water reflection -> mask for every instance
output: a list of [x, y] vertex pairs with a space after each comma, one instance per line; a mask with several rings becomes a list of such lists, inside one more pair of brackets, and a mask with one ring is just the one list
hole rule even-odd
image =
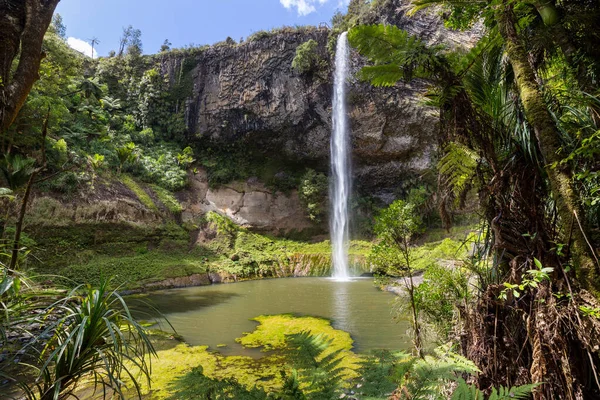
[[308, 315], [331, 319], [333, 327], [350, 332], [355, 342], [355, 347], [359, 352], [377, 348], [404, 349], [410, 347], [410, 339], [407, 335], [408, 322], [395, 322], [390, 312], [393, 295], [377, 290], [370, 279], [363, 279], [347, 282], [338, 282], [323, 278], [291, 278], [245, 282], [234, 284], [171, 290], [150, 294], [147, 299], [166, 315], [177, 331], [191, 345], [207, 345], [214, 349], [220, 344], [227, 344], [220, 351], [226, 354], [251, 354], [235, 343], [235, 338], [241, 337], [244, 332], [252, 332], [257, 325], [251, 318], [266, 314], [283, 314]]
[[348, 332], [354, 332], [355, 328], [353, 324], [349, 308], [351, 305], [351, 299], [349, 296], [349, 286], [353, 283], [349, 281], [339, 282], [341, 281], [334, 281], [332, 293], [333, 293], [333, 312], [335, 325], [341, 329]]

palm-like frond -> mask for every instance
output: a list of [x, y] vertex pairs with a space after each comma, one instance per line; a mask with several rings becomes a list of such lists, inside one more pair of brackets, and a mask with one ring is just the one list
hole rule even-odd
[[392, 25], [361, 25], [350, 29], [348, 36], [349, 42], [354, 47], [364, 56], [376, 65], [363, 68], [361, 78], [370, 82], [376, 86], [392, 86], [401, 79], [409, 80], [415, 78], [423, 78], [432, 77], [437, 71], [446, 67], [445, 59], [442, 54], [443, 46], [428, 46], [416, 37]]
[[11, 190], [14, 190], [24, 186], [35, 169], [35, 159], [23, 157], [18, 154], [7, 154], [0, 161], [0, 169]]

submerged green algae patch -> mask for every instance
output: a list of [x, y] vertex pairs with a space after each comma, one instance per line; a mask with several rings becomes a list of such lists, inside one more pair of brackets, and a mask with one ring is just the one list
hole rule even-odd
[[251, 348], [262, 347], [266, 350], [280, 349], [285, 347], [287, 335], [308, 331], [314, 335], [322, 334], [330, 338], [332, 342], [330, 347], [332, 352], [339, 349], [350, 351], [352, 349], [353, 341], [349, 333], [339, 330], [333, 328], [328, 320], [315, 317], [298, 317], [288, 314], [281, 315], [264, 315], [252, 319], [260, 323], [255, 331], [235, 340], [244, 346]]
[[348, 333], [333, 328], [328, 320], [312, 317], [297, 317], [290, 315], [271, 315], [254, 318], [260, 324], [253, 332], [246, 334], [237, 341], [246, 347], [262, 347], [270, 352], [257, 359], [245, 356], [224, 356], [217, 352], [210, 352], [207, 346], [190, 346], [166, 335], [153, 335], [158, 357], [152, 360], [152, 385], [142, 384], [142, 391], [145, 399], [161, 399], [177, 398], [177, 382], [196, 368], [201, 366], [204, 376], [215, 379], [234, 379], [240, 384], [249, 389], [258, 387], [268, 392], [274, 392], [282, 387], [281, 371], [289, 368], [285, 355], [286, 335], [308, 331], [315, 335], [323, 335], [331, 339], [331, 344], [323, 356], [341, 349], [343, 360], [341, 366], [348, 371], [344, 374], [348, 380], [355, 377], [361, 357], [352, 351], [353, 340]]

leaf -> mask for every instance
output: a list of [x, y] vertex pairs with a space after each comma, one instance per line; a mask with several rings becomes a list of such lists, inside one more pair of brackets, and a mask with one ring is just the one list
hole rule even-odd
[[543, 267], [541, 261], [536, 258], [534, 258], [534, 262], [537, 267], [541, 270]]

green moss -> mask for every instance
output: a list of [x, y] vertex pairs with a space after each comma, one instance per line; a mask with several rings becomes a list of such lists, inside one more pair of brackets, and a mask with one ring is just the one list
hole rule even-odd
[[[190, 346], [176, 341], [163, 334], [153, 336], [158, 357], [152, 361], [152, 388], [144, 383], [142, 393], [146, 395], [151, 394], [152, 399], [176, 398], [177, 382], [196, 367], [202, 367], [203, 374], [210, 378], [223, 379], [233, 378], [249, 389], [257, 386], [269, 392], [274, 392], [282, 387], [280, 371], [286, 368], [286, 358], [277, 352], [267, 354], [259, 359], [243, 356], [224, 356], [215, 352], [210, 352], [206, 346]], [[350, 379], [356, 376], [362, 357], [352, 352], [352, 339], [348, 333], [332, 328], [329, 321], [312, 317], [294, 317], [289, 315], [257, 316], [260, 324], [255, 331], [237, 340], [248, 347], [268, 346], [273, 349], [282, 349], [285, 345], [285, 335], [307, 331], [317, 334], [323, 334], [334, 340], [325, 355], [341, 349], [344, 359], [341, 365], [347, 369], [346, 379]]]
[[157, 185], [150, 185], [151, 189], [156, 195], [160, 201], [171, 213], [176, 214], [180, 214], [183, 209], [179, 202], [172, 193], [165, 189]]
[[120, 178], [121, 182], [122, 182], [137, 196], [141, 203], [149, 209], [155, 211], [159, 211], [156, 205], [152, 199], [149, 195], [134, 179], [127, 175], [123, 174]]
[[250, 348], [263, 347], [265, 351], [284, 348], [286, 339], [285, 335], [309, 331], [314, 335], [323, 334], [332, 339], [331, 351], [342, 350], [351, 350], [353, 345], [353, 341], [350, 335], [346, 332], [334, 329], [329, 321], [325, 319], [314, 317], [297, 317], [287, 314], [281, 315], [263, 315], [252, 319], [260, 324], [254, 331], [236, 340], [238, 342], [244, 346]]
[[74, 224], [72, 223], [62, 226], [28, 225], [27, 230], [30, 236], [38, 243], [32, 252], [35, 257], [30, 257], [32, 267], [43, 274], [56, 274], [61, 270], [72, 265], [85, 265], [100, 256], [114, 257], [118, 258], [143, 253], [153, 248], [161, 247], [161, 243], [178, 243], [178, 249], [186, 249], [189, 241], [189, 233], [173, 222], [164, 224], [148, 225], [125, 223], [90, 223]]
[[70, 265], [58, 271], [61, 275], [78, 283], [89, 283], [96, 284], [104, 277], [113, 276], [116, 284], [122, 284], [129, 289], [137, 288], [145, 284], [170, 278], [183, 277], [195, 274], [207, 272], [208, 266], [207, 261], [213, 257], [211, 253], [202, 248], [198, 247], [190, 251], [167, 251], [158, 249], [139, 254], [125, 254], [121, 256], [109, 255], [97, 255], [83, 263]]

